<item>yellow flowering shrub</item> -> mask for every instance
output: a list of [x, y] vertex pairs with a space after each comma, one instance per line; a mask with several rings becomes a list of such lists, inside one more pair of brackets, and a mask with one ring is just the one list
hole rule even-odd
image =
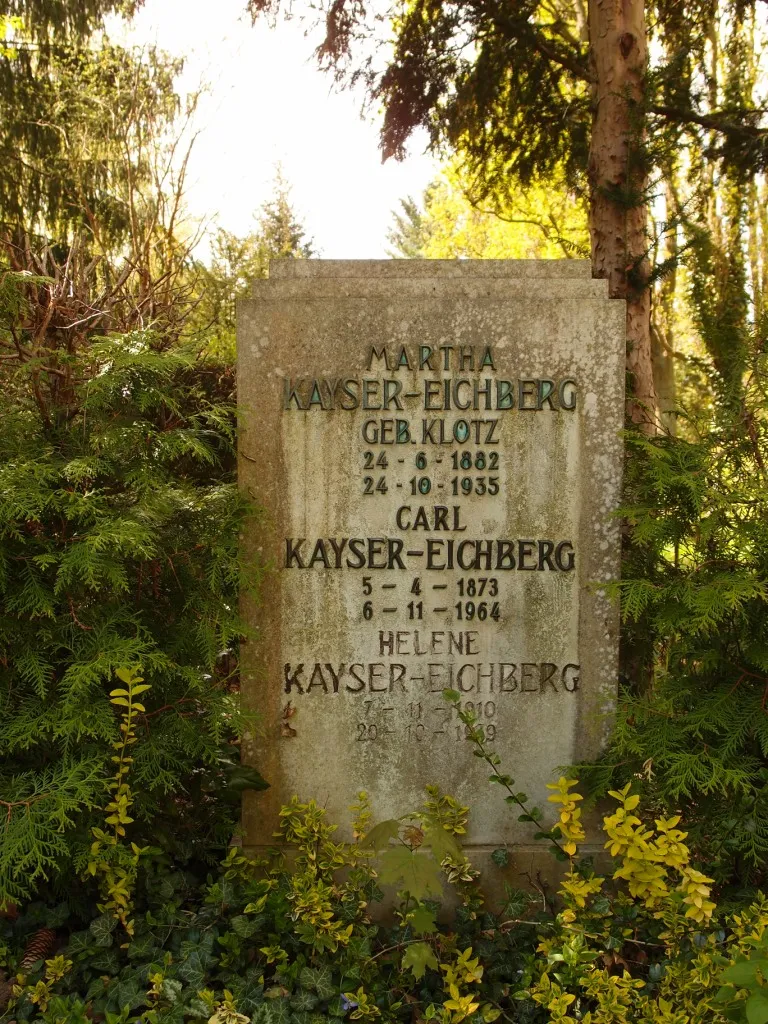
[[678, 815], [656, 819], [652, 828], [638, 816], [639, 798], [629, 787], [611, 793], [618, 806], [603, 819], [606, 852], [616, 860], [610, 881], [577, 865], [578, 843], [585, 838], [574, 781], [562, 779], [548, 787], [554, 791], [548, 800], [559, 805], [560, 815], [554, 833], [556, 846], [569, 857], [570, 867], [559, 887], [559, 911], [553, 931], [541, 938], [525, 988], [516, 993], [519, 999], [529, 999], [545, 1009], [552, 1024], [722, 1024], [728, 1021], [762, 1024], [768, 1023], [768, 901], [761, 896], [743, 912], [719, 921], [711, 890], [713, 880], [692, 865]]

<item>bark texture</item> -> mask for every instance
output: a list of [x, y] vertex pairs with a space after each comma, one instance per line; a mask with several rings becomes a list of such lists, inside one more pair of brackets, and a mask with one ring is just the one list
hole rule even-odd
[[656, 430], [657, 406], [651, 347], [649, 264], [643, 255], [647, 248], [647, 210], [643, 200], [647, 174], [643, 154], [642, 104], [647, 62], [647, 44], [643, 0], [589, 0], [589, 27], [594, 78], [594, 117], [589, 160], [591, 249], [594, 276], [608, 280], [611, 297], [627, 299], [627, 367], [631, 380], [629, 417], [650, 432]]

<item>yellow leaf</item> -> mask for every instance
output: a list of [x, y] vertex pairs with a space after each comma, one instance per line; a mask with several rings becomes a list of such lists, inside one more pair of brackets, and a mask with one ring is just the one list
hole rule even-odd
[[623, 801], [625, 797], [629, 791], [631, 787], [631, 783], [629, 783], [621, 790], [617, 791], [613, 790], [609, 791], [609, 795], [615, 798], [616, 800]]

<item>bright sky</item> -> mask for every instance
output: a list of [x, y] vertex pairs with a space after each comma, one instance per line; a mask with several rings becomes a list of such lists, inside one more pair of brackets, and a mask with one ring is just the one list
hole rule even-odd
[[242, 235], [253, 227], [253, 215], [270, 194], [277, 163], [292, 186], [292, 204], [324, 258], [377, 258], [385, 255], [386, 233], [399, 200], [410, 194], [417, 198], [435, 174], [437, 163], [424, 154], [425, 138], [414, 140], [408, 160], [381, 165], [377, 124], [361, 120], [362, 95], [333, 92], [331, 77], [318, 71], [312, 57], [313, 45], [299, 21], [281, 22], [272, 30], [265, 21], [252, 27], [240, 0], [145, 0], [127, 41], [139, 45], [154, 44], [188, 60], [180, 88], [193, 91], [203, 79], [209, 91], [201, 100], [196, 124], [202, 130], [193, 150], [187, 199], [191, 215], [203, 219], [216, 218], [217, 224]]

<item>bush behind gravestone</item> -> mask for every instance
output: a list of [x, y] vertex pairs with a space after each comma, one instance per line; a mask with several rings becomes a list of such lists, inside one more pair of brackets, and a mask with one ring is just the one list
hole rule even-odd
[[0, 288], [2, 338], [19, 349], [17, 365], [4, 370], [0, 440], [0, 715], [0, 903], [27, 899], [48, 880], [69, 886], [68, 873], [84, 866], [97, 810], [102, 803], [119, 721], [108, 697], [116, 667], [142, 665], [152, 697], [138, 723], [133, 769], [138, 796], [133, 810], [142, 834], [182, 859], [196, 850], [213, 859], [230, 838], [243, 786], [262, 784], [257, 774], [240, 765], [236, 740], [243, 722], [237, 697], [236, 648], [242, 630], [237, 611], [243, 568], [238, 557], [238, 531], [246, 510], [235, 484], [233, 378], [230, 368], [165, 350], [151, 330], [86, 339], [79, 349], [68, 346], [65, 324], [36, 346], [25, 305], [51, 292], [51, 283], [6, 271]]
[[627, 435], [626, 483], [623, 512], [627, 536], [621, 581], [615, 588], [622, 601], [625, 679], [613, 741], [601, 763], [574, 769], [597, 796], [632, 780], [661, 815], [685, 806], [692, 847], [721, 884], [735, 893], [765, 885], [768, 860], [768, 415], [768, 357], [760, 351], [736, 396], [726, 390], [710, 366], [704, 368], [719, 388], [716, 408], [682, 419], [679, 437]]

